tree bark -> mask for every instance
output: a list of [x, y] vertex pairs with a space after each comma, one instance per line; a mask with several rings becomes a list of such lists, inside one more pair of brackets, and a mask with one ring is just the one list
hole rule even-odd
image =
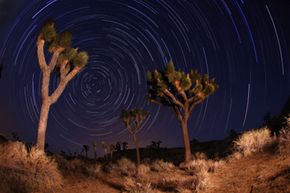
[[37, 148], [40, 150], [44, 151], [45, 145], [45, 139], [47, 124], [48, 116], [50, 107], [50, 103], [48, 101], [44, 101], [42, 104], [41, 109], [39, 123], [38, 127], [37, 144]]
[[185, 119], [181, 121], [182, 130], [183, 138], [185, 149], [185, 164], [189, 163], [191, 160], [191, 149], [189, 135], [187, 124], [187, 120]]
[[135, 133], [133, 136], [133, 139], [135, 144], [136, 150], [137, 162], [137, 166], [139, 166], [141, 161], [140, 157], [139, 144]]

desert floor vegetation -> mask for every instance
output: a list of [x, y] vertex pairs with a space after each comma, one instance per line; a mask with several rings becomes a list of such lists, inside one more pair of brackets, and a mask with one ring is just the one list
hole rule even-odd
[[53, 192], [61, 188], [63, 180], [62, 176], [58, 169], [57, 163], [51, 158], [46, 156], [43, 152], [33, 148], [27, 151], [27, 148], [23, 143], [19, 142], [7, 142], [7, 143], [0, 145], [0, 152], [1, 156], [0, 161], [0, 190], [6, 193], [28, 193], [39, 192], [48, 193]]
[[[137, 166], [134, 155], [130, 159], [125, 157], [112, 161], [101, 162], [83, 157], [68, 158], [58, 154], [53, 154], [48, 156], [34, 148], [29, 148], [20, 142], [13, 142], [9, 141], [0, 145], [0, 183], [1, 193], [22, 193], [41, 192], [45, 193], [53, 192], [60, 193], [64, 192], [79, 193], [85, 193], [89, 192], [96, 193], [115, 193], [119, 192], [128, 193], [160, 193], [164, 192], [173, 193], [184, 193], [219, 192], [223, 193], [234, 192], [263, 192], [263, 190], [271, 190], [271, 192], [290, 192], [290, 168], [289, 141], [289, 128], [285, 127], [281, 132], [280, 136], [276, 137], [271, 136], [269, 130], [265, 128], [249, 131], [243, 133], [233, 141], [233, 148], [228, 156], [219, 157], [209, 156], [204, 152], [197, 152], [192, 155], [193, 159], [188, 163], [173, 163], [169, 161], [163, 161], [169, 159], [147, 159], [141, 160], [141, 164]], [[269, 152], [269, 147], [273, 147]]]

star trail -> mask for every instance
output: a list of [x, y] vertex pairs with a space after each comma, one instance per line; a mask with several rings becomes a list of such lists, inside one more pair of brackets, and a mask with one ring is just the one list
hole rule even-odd
[[[169, 108], [158, 106], [147, 101], [146, 71], [164, 68], [168, 61], [172, 60], [179, 69], [186, 70], [195, 69], [216, 78], [221, 88], [193, 111], [189, 123], [190, 137], [202, 140], [223, 139], [230, 129], [241, 131], [260, 126], [266, 112], [278, 113], [290, 94], [289, 43], [290, 24], [288, 20], [290, 8], [289, 2], [231, 0], [208, 0], [200, 1], [178, 0], [89, 0], [79, 1], [59, 0], [23, 1], [10, 2], [11, 16], [7, 11], [1, 15], [1, 19], [7, 18], [8, 22], [0, 23], [0, 59], [4, 66], [0, 83], [0, 133], [7, 135], [16, 131], [25, 140], [34, 142], [38, 123], [41, 99], [40, 94], [41, 75], [36, 54], [36, 39], [43, 22], [52, 17], [56, 22], [58, 31], [70, 30], [73, 35], [73, 46], [88, 52], [90, 57], [88, 65], [72, 80], [56, 104], [52, 106], [49, 116], [47, 135], [47, 142], [53, 150], [80, 151], [83, 144], [90, 144], [94, 140], [98, 142], [105, 141], [112, 143], [119, 141], [131, 141], [119, 117], [121, 110], [139, 107], [149, 111], [150, 115], [141, 129], [139, 135], [143, 146], [150, 144], [152, 140], [161, 140], [163, 146], [182, 146], [182, 140], [180, 126], [175, 115]], [[51, 78], [51, 89], [56, 88], [58, 80], [56, 76]], [[0, 11], [5, 9], [9, 1], [0, 1]]]

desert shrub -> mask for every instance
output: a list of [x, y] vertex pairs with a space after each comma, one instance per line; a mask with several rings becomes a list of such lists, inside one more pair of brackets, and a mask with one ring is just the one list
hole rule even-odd
[[38, 192], [47, 193], [53, 192], [61, 187], [62, 181], [62, 177], [58, 169], [55, 161], [49, 157], [48, 157], [41, 151], [33, 147], [28, 153], [24, 144], [20, 142], [9, 142], [0, 146], [0, 151], [1, 155], [0, 162], [0, 187], [6, 186], [7, 192], [28, 193]]
[[288, 129], [282, 129], [280, 133], [279, 140], [279, 152], [282, 153], [288, 153], [286, 154], [290, 153], [290, 130]]
[[186, 166], [186, 170], [191, 173], [196, 173], [204, 171], [207, 172], [216, 172], [214, 171], [220, 167], [220, 166], [224, 165], [224, 161], [220, 160], [220, 161], [209, 160], [203, 159], [195, 159], [197, 160], [193, 160], [188, 164]]
[[227, 159], [228, 161], [237, 160], [241, 159], [243, 156], [240, 152], [234, 152], [230, 155], [229, 155]]
[[70, 162], [68, 161], [70, 160], [68, 160], [61, 155], [57, 154], [54, 154], [53, 157], [56, 162], [57, 162], [59, 170], [60, 170], [63, 175], [70, 175], [68, 174], [72, 171]]
[[117, 161], [116, 166], [116, 170], [120, 172], [121, 172], [122, 175], [130, 176], [136, 174], [136, 165], [130, 160], [126, 158], [121, 158], [121, 159]]
[[285, 127], [281, 130], [279, 138], [279, 149], [280, 153], [288, 153], [286, 154], [290, 153], [290, 114], [286, 117], [285, 118]]
[[186, 190], [191, 190], [192, 193], [194, 189], [192, 185], [195, 179], [195, 177], [187, 175], [181, 174], [177, 169], [176, 171], [170, 172], [171, 173], [167, 175], [162, 177], [163, 178], [159, 179], [155, 185], [159, 189], [165, 192], [183, 192]]
[[144, 176], [148, 173], [150, 172], [150, 166], [149, 166], [146, 164], [140, 164], [137, 169], [139, 177], [140, 176]]
[[269, 129], [267, 128], [261, 128], [261, 129], [249, 131], [244, 133], [235, 141], [234, 142], [234, 147], [240, 152], [244, 155], [246, 156], [250, 155], [254, 153], [263, 151], [266, 146], [267, 146], [274, 141], [273, 140], [271, 137], [271, 134]]
[[223, 160], [217, 161], [205, 159], [195, 159], [185, 166], [186, 171], [190, 174], [194, 176], [194, 179], [192, 185], [192, 190], [194, 190], [196, 192], [202, 192], [209, 184], [209, 175], [214, 172], [220, 167], [224, 165], [225, 163]]
[[201, 152], [196, 152], [195, 154], [194, 152], [193, 159], [198, 159], [203, 160], [201, 159], [206, 160], [207, 159], [207, 155], [205, 153]]
[[74, 159], [68, 161], [68, 163], [64, 162], [63, 162], [66, 166], [62, 167], [67, 170], [64, 172], [69, 175], [72, 173], [75, 175], [78, 175], [82, 177], [95, 177], [101, 172], [102, 166], [101, 164], [97, 163], [92, 163], [86, 160], [83, 160], [78, 158], [74, 158]]
[[162, 160], [158, 160], [154, 161], [151, 165], [152, 172], [153, 171], [159, 172], [166, 171], [171, 171], [175, 168], [174, 164], [173, 164], [169, 162], [165, 162]]
[[106, 173], [110, 173], [117, 167], [111, 163], [107, 163], [103, 165], [102, 170]]
[[126, 176], [124, 184], [125, 192], [128, 193], [151, 193], [155, 191], [152, 188], [150, 183], [139, 182], [135, 179], [134, 179], [127, 177]]

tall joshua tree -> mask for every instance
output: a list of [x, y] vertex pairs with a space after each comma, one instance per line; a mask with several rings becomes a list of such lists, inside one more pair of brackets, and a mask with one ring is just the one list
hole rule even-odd
[[215, 83], [215, 79], [210, 79], [208, 75], [203, 75], [199, 74], [196, 70], [191, 70], [188, 74], [180, 70], [176, 70], [174, 65], [172, 61], [170, 61], [165, 70], [156, 70], [152, 72], [148, 71], [147, 73], [148, 83], [147, 81], [148, 89], [148, 97], [150, 101], [161, 105], [170, 106], [174, 111], [177, 117], [181, 124], [184, 144], [185, 148], [185, 163], [188, 163], [191, 159], [191, 152], [189, 135], [188, 128], [187, 124], [191, 114], [195, 106], [204, 101], [208, 96], [212, 94], [218, 89], [218, 85]]
[[[37, 146], [40, 150], [44, 150], [45, 141], [45, 137], [47, 125], [48, 116], [51, 105], [55, 103], [63, 92], [67, 85], [81, 70], [88, 62], [88, 54], [85, 52], [80, 52], [76, 49], [71, 47], [72, 35], [71, 33], [66, 31], [61, 33], [56, 33], [55, 22], [53, 21], [47, 21], [42, 27], [37, 39], [37, 51], [38, 61], [42, 74], [42, 79], [41, 92], [42, 102], [39, 122], [38, 129], [37, 142]], [[56, 89], [53, 91], [49, 91], [50, 78], [53, 73], [58, 73], [59, 77], [59, 82]], [[51, 56], [49, 63], [47, 63], [44, 50], [46, 47]], [[47, 44], [47, 47], [44, 45]]]
[[141, 109], [133, 109], [131, 110], [122, 110], [120, 117], [122, 120], [129, 133], [132, 135], [134, 143], [136, 148], [137, 160], [137, 165], [140, 165], [140, 158], [139, 143], [137, 137], [137, 133], [141, 127], [144, 121], [148, 116], [150, 114], [146, 111]]

